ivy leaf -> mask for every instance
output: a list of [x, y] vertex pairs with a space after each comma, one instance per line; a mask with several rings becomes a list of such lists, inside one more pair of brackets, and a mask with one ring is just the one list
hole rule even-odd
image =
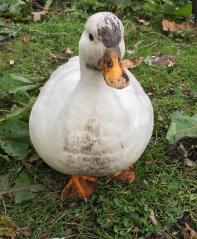
[[29, 138], [28, 125], [27, 123], [21, 120], [17, 119], [12, 119], [4, 122], [0, 124], [0, 148], [8, 155], [15, 158], [16, 159], [21, 160], [25, 159], [28, 153], [29, 142]]
[[194, 116], [189, 116], [184, 113], [185, 112], [180, 111], [176, 111], [172, 113], [171, 118], [171, 124], [167, 133], [166, 138], [169, 142], [170, 144], [174, 144], [178, 142], [181, 139], [187, 137], [196, 138], [197, 136], [197, 114], [192, 115]]

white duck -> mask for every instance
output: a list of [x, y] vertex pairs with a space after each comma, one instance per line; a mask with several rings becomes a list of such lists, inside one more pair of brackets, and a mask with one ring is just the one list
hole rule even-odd
[[70, 59], [69, 62], [59, 67], [51, 76], [42, 89], [33, 107], [30, 117], [29, 126], [31, 139], [34, 146], [39, 155], [49, 166], [62, 173], [72, 175], [71, 179], [62, 191], [62, 196], [71, 191], [75, 190], [80, 198], [87, 199], [93, 191], [92, 186], [97, 180], [91, 176], [103, 176], [110, 175], [121, 180], [130, 181], [134, 180], [134, 175], [132, 166], [139, 158], [144, 151], [151, 137], [153, 126], [153, 111], [151, 103], [140, 84], [130, 72], [122, 67], [121, 60], [125, 52], [124, 38], [123, 40], [124, 31], [122, 23], [114, 14], [107, 12], [101, 12], [93, 15], [89, 18], [86, 24], [79, 43], [79, 55]]

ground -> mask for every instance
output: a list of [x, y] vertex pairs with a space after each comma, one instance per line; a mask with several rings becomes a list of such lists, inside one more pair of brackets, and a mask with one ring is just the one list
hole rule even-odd
[[[126, 29], [125, 38], [127, 51], [135, 50], [137, 56], [147, 57], [158, 52], [175, 56], [179, 64], [171, 69], [151, 67], [143, 63], [132, 71], [152, 100], [155, 117], [155, 124], [152, 138], [146, 150], [135, 166], [136, 172], [136, 179], [131, 185], [117, 182], [106, 182], [106, 178], [100, 178], [94, 195], [87, 203], [71, 197], [66, 197], [62, 203], [60, 199], [60, 192], [64, 184], [69, 177], [54, 171], [39, 159], [32, 162], [23, 162], [13, 159], [6, 162], [1, 160], [0, 175], [9, 175], [14, 182], [18, 175], [24, 172], [32, 177], [32, 181], [45, 184], [46, 190], [37, 194], [34, 200], [29, 201], [19, 204], [15, 204], [12, 196], [8, 195], [1, 197], [3, 203], [0, 212], [11, 217], [17, 226], [25, 228], [33, 233], [31, 238], [53, 238], [57, 237], [74, 238], [104, 238], [108, 239], [117, 238], [135, 239], [154, 238], [174, 238], [181, 239], [184, 224], [189, 223], [194, 229], [197, 222], [196, 213], [196, 202], [197, 196], [195, 192], [196, 188], [195, 179], [196, 171], [185, 166], [179, 157], [172, 158], [168, 150], [168, 145], [165, 138], [170, 122], [170, 114], [177, 109], [182, 110], [189, 114], [193, 114], [195, 110], [195, 90], [197, 75], [196, 65], [197, 59], [197, 41], [188, 41], [184, 39], [180, 41], [172, 40], [166, 35], [151, 26], [139, 25], [129, 17], [122, 20]], [[43, 21], [37, 23], [31, 22], [18, 24], [16, 40], [8, 41], [0, 52], [0, 72], [7, 73], [18, 73], [27, 78], [33, 78], [41, 82], [45, 82], [53, 71], [67, 60], [56, 57], [67, 47], [73, 51], [73, 55], [78, 54], [78, 43], [85, 21], [74, 15], [62, 10], [53, 12], [47, 15]], [[153, 209], [157, 222], [155, 226], [149, 217]], [[24, 44], [22, 40], [26, 34], [30, 37], [28, 43]], [[8, 63], [11, 58], [15, 63], [12, 67]], [[37, 96], [38, 88], [32, 94]]]

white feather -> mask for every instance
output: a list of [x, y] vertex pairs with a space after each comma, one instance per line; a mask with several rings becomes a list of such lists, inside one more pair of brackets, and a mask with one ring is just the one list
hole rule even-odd
[[[105, 50], [103, 46], [99, 45], [93, 49], [84, 33], [83, 32], [80, 43], [80, 62], [78, 57], [71, 58], [68, 63], [61, 66], [54, 72], [41, 90], [38, 98], [33, 107], [30, 118], [29, 124], [30, 136], [33, 144], [40, 157], [49, 165], [56, 170], [66, 174], [75, 175], [92, 175], [99, 176], [108, 175], [126, 168], [135, 163], [144, 151], [151, 137], [153, 126], [153, 109], [150, 101], [139, 83], [131, 73], [127, 71], [130, 81], [130, 85], [122, 90], [118, 90], [107, 86], [100, 72], [88, 70], [85, 66], [89, 51], [95, 62], [99, 59], [101, 53]], [[124, 45], [121, 41], [120, 46], [123, 46], [120, 51], [124, 51]]]

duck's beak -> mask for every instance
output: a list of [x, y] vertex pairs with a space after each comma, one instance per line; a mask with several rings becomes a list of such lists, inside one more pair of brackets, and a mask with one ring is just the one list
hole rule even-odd
[[120, 53], [119, 49], [115, 48], [116, 49], [107, 49], [105, 53], [101, 59], [100, 58], [99, 64], [101, 71], [107, 84], [108, 85], [117, 89], [121, 89], [124, 88], [129, 85], [129, 78], [120, 60]]

